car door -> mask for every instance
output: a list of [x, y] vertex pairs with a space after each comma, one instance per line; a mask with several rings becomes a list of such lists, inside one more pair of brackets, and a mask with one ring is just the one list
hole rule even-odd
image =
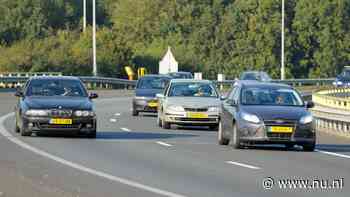
[[234, 88], [229, 96], [225, 101], [223, 104], [223, 111], [224, 115], [223, 115], [225, 120], [224, 121], [224, 127], [225, 131], [232, 132], [233, 128], [233, 120], [236, 119], [237, 109], [239, 97], [240, 87], [238, 86]]

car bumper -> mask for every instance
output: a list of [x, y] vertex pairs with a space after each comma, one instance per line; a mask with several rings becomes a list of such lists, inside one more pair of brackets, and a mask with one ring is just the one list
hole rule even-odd
[[[136, 99], [134, 97], [133, 102], [133, 109], [134, 111], [143, 112], [157, 113], [158, 103], [157, 99], [156, 98], [152, 98]], [[157, 105], [154, 104], [157, 103]]]
[[22, 120], [23, 120], [23, 124], [22, 125], [26, 131], [34, 132], [47, 131], [76, 131], [84, 133], [88, 133], [96, 131], [96, 117], [94, 117], [71, 118], [72, 120], [72, 124], [61, 124], [63, 125], [55, 124], [50, 124], [51, 117], [23, 117]]
[[168, 112], [164, 115], [163, 120], [172, 124], [183, 125], [205, 126], [218, 125], [219, 121], [219, 117], [218, 113], [211, 113], [207, 112], [203, 113], [205, 117], [197, 118], [199, 117], [192, 117], [186, 112]]
[[[243, 123], [245, 124], [238, 125], [238, 130], [241, 135], [240, 140], [242, 141], [258, 143], [281, 144], [285, 144], [289, 143], [292, 144], [296, 144], [315, 143], [316, 139], [316, 135], [313, 123], [303, 125], [299, 124], [292, 126], [294, 130], [290, 133], [275, 133], [269, 132], [268, 127], [271, 125], [263, 125], [247, 123]], [[287, 126], [285, 125], [276, 125], [279, 126]]]

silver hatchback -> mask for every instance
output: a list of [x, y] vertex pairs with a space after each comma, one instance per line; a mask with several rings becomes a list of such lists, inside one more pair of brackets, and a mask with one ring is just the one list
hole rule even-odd
[[209, 126], [210, 129], [217, 130], [219, 121], [220, 107], [221, 102], [219, 94], [213, 83], [207, 80], [181, 79], [172, 79], [163, 94], [157, 94], [158, 100], [159, 100], [158, 115], [157, 121], [159, 126], [163, 127], [165, 129], [170, 129], [172, 124], [177, 125]]

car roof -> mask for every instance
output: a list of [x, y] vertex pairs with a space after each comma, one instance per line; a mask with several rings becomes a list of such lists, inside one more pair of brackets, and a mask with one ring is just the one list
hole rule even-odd
[[53, 80], [80, 80], [80, 78], [79, 77], [71, 76], [34, 76], [29, 78], [31, 79], [29, 80], [38, 80], [42, 79]]
[[168, 75], [162, 74], [149, 74], [145, 75], [139, 79], [144, 78], [160, 77], [167, 78], [172, 78]]
[[288, 88], [292, 89], [292, 87], [290, 85], [277, 83], [269, 82], [261, 82], [253, 80], [240, 80], [242, 81], [238, 81], [238, 85], [239, 84], [245, 87], [267, 87], [284, 88]]
[[173, 83], [186, 82], [190, 82], [205, 83], [213, 83], [209, 80], [205, 80], [193, 79], [172, 79], [171, 82]]

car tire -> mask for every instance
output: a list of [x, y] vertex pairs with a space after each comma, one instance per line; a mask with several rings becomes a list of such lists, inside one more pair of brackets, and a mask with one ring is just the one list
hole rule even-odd
[[132, 116], [138, 116], [139, 114], [139, 112], [137, 110], [133, 109], [132, 112]]
[[315, 142], [311, 142], [313, 143], [308, 143], [301, 146], [303, 146], [303, 150], [309, 152], [313, 152], [315, 148]]
[[212, 131], [218, 131], [219, 127], [219, 124], [215, 125], [208, 126], [210, 127], [208, 128]]
[[162, 121], [159, 115], [158, 114], [157, 121], [157, 125], [160, 127], [162, 127]]
[[20, 132], [20, 128], [19, 128], [17, 119], [16, 117], [15, 124], [15, 132], [18, 133]]
[[21, 130], [19, 131], [21, 136], [31, 136], [32, 132], [25, 131], [27, 130], [22, 126], [23, 127], [19, 129]]
[[162, 122], [162, 128], [165, 129], [170, 129], [171, 128], [171, 124], [168, 122], [164, 120]]
[[97, 134], [96, 130], [93, 131], [87, 134], [87, 138], [94, 139], [95, 139]]
[[232, 139], [232, 144], [233, 148], [237, 149], [241, 149], [242, 147], [240, 139], [240, 135], [238, 133], [236, 124], [233, 124]]
[[218, 128], [218, 141], [219, 145], [228, 145], [230, 141], [230, 139], [225, 138], [223, 134], [222, 124], [220, 120]]

